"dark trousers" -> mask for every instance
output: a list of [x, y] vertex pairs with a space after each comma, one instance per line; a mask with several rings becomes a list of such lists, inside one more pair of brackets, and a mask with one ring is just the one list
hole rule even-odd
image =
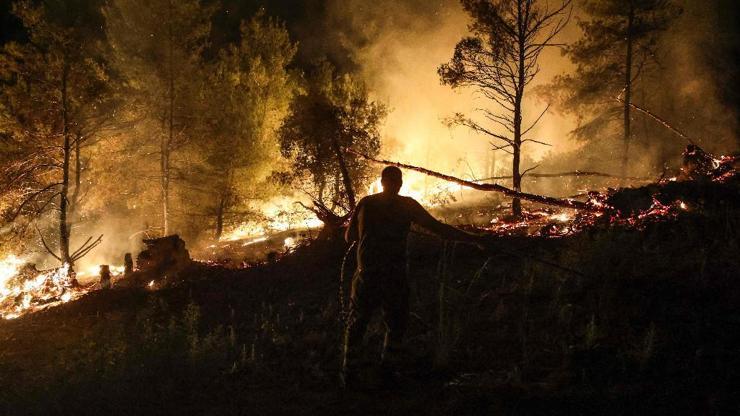
[[380, 308], [386, 329], [382, 360], [385, 364], [393, 366], [401, 349], [409, 318], [409, 291], [405, 273], [405, 267], [390, 267], [379, 270], [357, 270], [353, 278], [350, 299], [348, 320], [344, 336], [343, 361], [343, 370], [352, 371], [357, 367], [359, 353], [368, 324], [375, 310]]

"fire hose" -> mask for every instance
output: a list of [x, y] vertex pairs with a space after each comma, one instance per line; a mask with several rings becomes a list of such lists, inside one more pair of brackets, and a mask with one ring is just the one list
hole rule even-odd
[[530, 255], [522, 253], [500, 249], [497, 249], [500, 253], [514, 257], [522, 258], [534, 261], [551, 267], [562, 271], [567, 272], [580, 277], [588, 277], [587, 275], [581, 272], [544, 259]]
[[345, 295], [344, 286], [346, 281], [345, 276], [346, 263], [349, 256], [352, 251], [352, 249], [356, 246], [357, 242], [353, 241], [346, 251], [343, 257], [340, 270], [340, 274], [338, 294], [338, 300], [340, 319], [344, 326], [346, 326], [349, 312], [348, 307], [345, 301]]

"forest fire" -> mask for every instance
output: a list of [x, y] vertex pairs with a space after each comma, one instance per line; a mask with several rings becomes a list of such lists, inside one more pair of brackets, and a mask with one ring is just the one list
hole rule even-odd
[[[690, 147], [685, 151], [681, 177], [666, 178], [644, 188], [650, 195], [649, 205], [626, 210], [618, 206], [625, 203], [622, 194], [627, 194], [627, 204], [635, 195], [636, 189], [628, 188], [624, 190], [588, 191], [583, 210], [545, 208], [523, 212], [519, 219], [508, 216], [492, 218], [486, 230], [496, 236], [520, 236], [561, 238], [595, 227], [623, 226], [640, 229], [651, 223], [674, 220], [682, 213], [688, 212], [698, 204], [671, 196], [667, 199], [660, 194], [663, 186], [687, 186], [694, 183], [701, 187], [701, 181], [720, 184], [736, 178], [735, 157], [712, 157], [696, 147]], [[79, 286], [69, 273], [67, 266], [40, 273], [13, 254], [0, 261], [0, 312], [6, 320], [76, 299], [91, 290], [99, 289], [99, 285]], [[221, 246], [212, 245], [208, 248], [234, 250], [237, 245], [242, 250], [260, 246], [257, 251], [273, 250], [277, 247], [272, 240], [277, 236], [280, 248], [285, 251], [293, 250], [305, 237], [296, 233], [321, 227], [323, 223], [307, 210], [288, 212], [273, 206], [264, 213], [265, 221], [244, 223], [221, 236]], [[443, 181], [423, 191], [419, 181], [408, 183], [401, 192], [418, 200], [428, 209], [445, 203], [442, 193], [453, 194], [469, 188], [465, 182]], [[100, 266], [91, 266], [75, 273], [75, 278], [96, 280], [100, 278]], [[125, 266], [109, 266], [111, 277], [123, 276]], [[379, 179], [369, 187], [368, 194], [382, 191]], [[153, 288], [156, 281], [150, 281], [146, 287]], [[294, 234], [279, 236], [292, 230]], [[431, 176], [441, 175], [430, 171]], [[208, 264], [214, 259], [204, 259]]]
[[[715, 157], [707, 154], [694, 145], [688, 147], [684, 153], [684, 162], [681, 168], [682, 177], [673, 177], [657, 181], [655, 185], [649, 185], [642, 188], [610, 189], [602, 192], [588, 191], [586, 205], [592, 209], [571, 214], [567, 212], [538, 211], [524, 212], [520, 220], [504, 221], [496, 218], [491, 221], [491, 231], [499, 235], [520, 235], [560, 237], [594, 226], [627, 226], [640, 229], [651, 223], [672, 220], [682, 213], [691, 211], [691, 207], [701, 204], [699, 200], [690, 202], [682, 198], [704, 199], [704, 195], [696, 193], [696, 188], [702, 189], [712, 184], [718, 185], [737, 178], [737, 170], [734, 166], [738, 158], [725, 156]], [[648, 204], [636, 202], [650, 197]], [[672, 191], [663, 190], [662, 186], [673, 187]]]
[[54, 270], [39, 272], [32, 265], [28, 265], [25, 261], [13, 255], [0, 259], [0, 316], [4, 319], [13, 319], [27, 313], [36, 311], [74, 300], [86, 293], [87, 290], [74, 284], [74, 280], [68, 273], [69, 269], [66, 265]]
[[[11, 254], [0, 259], [0, 319], [12, 319], [17, 318], [25, 314], [35, 312], [75, 300], [91, 291], [100, 289], [101, 266], [91, 266], [87, 270], [71, 273], [68, 264], [55, 269], [39, 271], [24, 259]], [[109, 278], [120, 278], [124, 273], [125, 266], [108, 266]], [[81, 284], [78, 280], [88, 280]]]
[[296, 230], [313, 229], [321, 227], [323, 224], [313, 213], [303, 208], [294, 200], [287, 198], [277, 198], [263, 204], [258, 210], [258, 218], [260, 219], [243, 222], [232, 228], [220, 236], [219, 240], [225, 242], [245, 240], [253, 240], [259, 238], [265, 238], [270, 235], [290, 230]]
[[740, 2], [725, 0], [0, 0], [0, 414], [503, 414], [735, 414], [740, 405], [732, 386], [740, 373], [740, 148], [740, 25]]
[[[433, 180], [429, 184], [422, 175], [409, 175], [409, 178], [405, 180], [402, 188], [399, 194], [413, 198], [419, 202], [424, 206], [429, 208], [442, 205], [448, 202], [455, 200], [457, 195], [468, 188], [460, 184], [450, 182]], [[378, 193], [382, 191], [381, 179], [378, 179], [368, 187], [367, 195]]]
[[[76, 271], [76, 277], [81, 278], [91, 278], [95, 279], [100, 277], [100, 265], [94, 265], [80, 271]], [[115, 265], [117, 266], [110, 265], [109, 270], [112, 276], [117, 276], [123, 274], [125, 270], [125, 266], [121, 265]]]

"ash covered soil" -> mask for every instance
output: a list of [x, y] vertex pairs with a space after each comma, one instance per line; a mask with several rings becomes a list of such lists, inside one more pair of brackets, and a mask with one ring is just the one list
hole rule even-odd
[[[337, 384], [341, 327], [339, 286], [340, 266], [347, 246], [340, 242], [310, 242], [270, 264], [235, 270], [198, 264], [189, 269], [180, 284], [154, 291], [143, 288], [118, 288], [93, 292], [76, 301], [0, 324], [0, 414], [205, 414], [718, 414], [740, 411], [734, 386], [740, 385], [740, 257], [738, 204], [721, 202], [639, 227], [627, 225], [595, 226], [578, 234], [556, 238], [508, 236], [495, 239], [488, 253], [466, 245], [447, 244], [426, 235], [413, 234], [409, 244], [409, 272], [412, 315], [401, 385], [391, 389], [381, 388], [376, 368], [384, 327], [376, 318], [366, 339], [367, 370], [363, 374], [366, 390], [341, 392]], [[543, 263], [541, 259], [579, 272], [574, 273]]]

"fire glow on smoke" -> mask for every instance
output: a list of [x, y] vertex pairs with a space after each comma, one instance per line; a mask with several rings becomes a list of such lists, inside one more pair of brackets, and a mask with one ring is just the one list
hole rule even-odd
[[311, 229], [320, 228], [323, 224], [313, 213], [297, 205], [293, 199], [287, 198], [279, 198], [262, 205], [260, 209], [263, 219], [243, 222], [227, 231], [221, 236], [220, 241], [227, 241], [250, 240], [254, 243], [262, 241], [272, 234], [295, 229]]

